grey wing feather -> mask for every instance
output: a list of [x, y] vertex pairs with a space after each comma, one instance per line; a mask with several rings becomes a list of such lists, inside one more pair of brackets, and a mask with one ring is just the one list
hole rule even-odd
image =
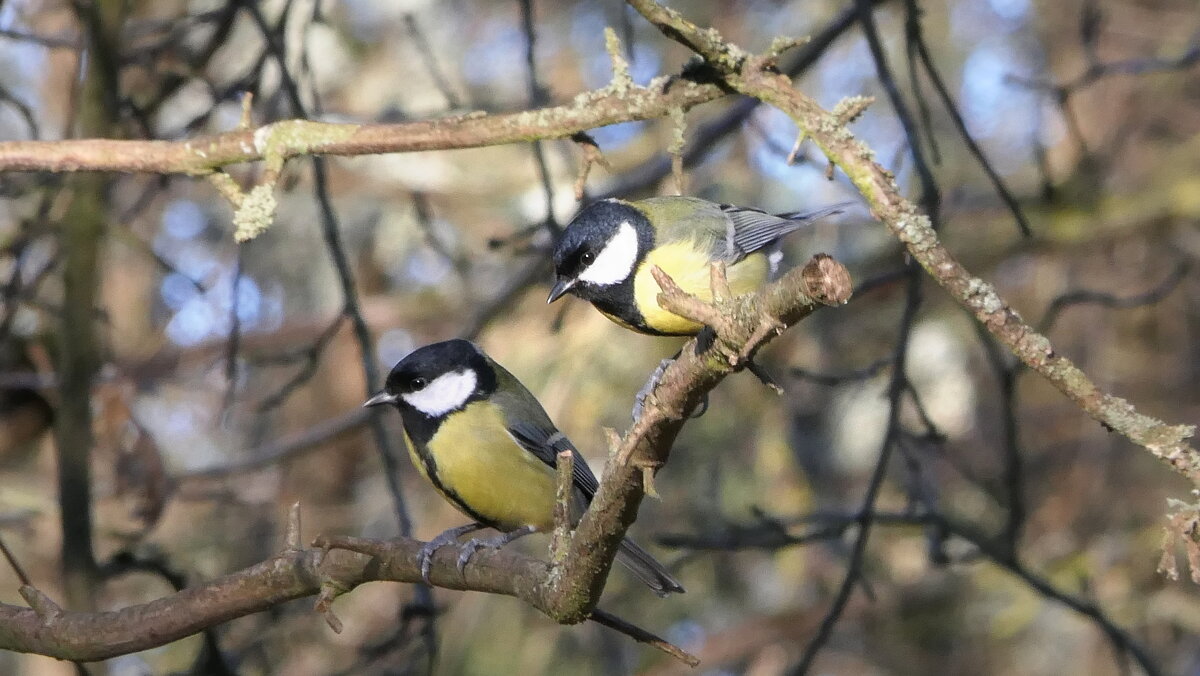
[[584, 459], [566, 436], [556, 429], [529, 422], [520, 422], [510, 426], [509, 431], [518, 444], [541, 460], [552, 468], [557, 468], [557, 453], [569, 450], [573, 456], [573, 482], [590, 503], [599, 486], [598, 480]]
[[792, 212], [774, 215], [755, 209], [724, 204], [719, 206], [732, 225], [732, 239], [727, 258], [731, 261], [739, 260], [749, 254], [769, 246], [784, 236], [801, 228], [817, 219], [841, 212], [850, 203], [842, 203], [807, 212]]

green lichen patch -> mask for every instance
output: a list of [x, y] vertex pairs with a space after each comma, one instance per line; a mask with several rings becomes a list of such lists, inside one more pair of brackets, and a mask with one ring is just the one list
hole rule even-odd
[[265, 159], [269, 161], [274, 157], [284, 158], [319, 152], [328, 145], [346, 140], [355, 134], [359, 129], [359, 125], [326, 123], [304, 120], [286, 120], [266, 125], [258, 129], [253, 136], [255, 150]]
[[277, 206], [277, 201], [273, 191], [273, 184], [262, 184], [254, 187], [243, 197], [241, 204], [234, 213], [233, 222], [235, 227], [234, 238], [239, 243], [253, 239], [263, 232], [271, 225]]

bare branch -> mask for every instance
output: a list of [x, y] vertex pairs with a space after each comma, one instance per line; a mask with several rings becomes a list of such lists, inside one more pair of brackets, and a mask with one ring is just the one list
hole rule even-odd
[[[34, 609], [0, 603], [0, 649], [37, 653], [63, 659], [94, 661], [160, 646], [195, 633], [207, 627], [275, 606], [279, 603], [320, 593], [330, 583], [346, 590], [373, 579], [419, 583], [421, 578], [416, 559], [421, 543], [404, 537], [391, 542], [357, 541], [370, 557], [334, 552], [325, 557], [320, 549], [288, 549], [257, 565], [146, 603], [106, 612], [52, 611], [54, 606], [44, 605], [40, 614]], [[464, 577], [457, 572], [453, 557], [438, 558], [431, 577], [436, 584], [456, 589], [471, 589], [522, 597], [521, 589], [536, 590], [547, 564], [503, 551], [485, 550], [475, 556]], [[318, 546], [341, 547], [343, 541], [331, 538]]]
[[574, 191], [576, 200], [580, 201], [584, 198], [587, 179], [590, 173], [592, 166], [597, 164], [607, 170], [611, 170], [611, 165], [602, 152], [594, 138], [584, 132], [578, 132], [570, 137], [580, 148], [581, 154]]
[[425, 121], [391, 124], [342, 124], [297, 119], [280, 121], [250, 130], [237, 130], [180, 141], [88, 139], [78, 140], [0, 142], [0, 171], [100, 171], [208, 174], [221, 167], [275, 157], [282, 160], [304, 155], [355, 155], [469, 148], [531, 141], [535, 139], [567, 138], [581, 131], [623, 122], [657, 118], [722, 97], [724, 93], [714, 85], [678, 80], [665, 92], [666, 77], [658, 77], [644, 88], [624, 81], [576, 96], [572, 102], [557, 107], [495, 115], [476, 113]]

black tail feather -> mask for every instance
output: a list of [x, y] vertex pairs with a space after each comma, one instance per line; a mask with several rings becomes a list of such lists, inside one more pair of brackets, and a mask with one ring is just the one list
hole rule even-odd
[[621, 543], [616, 559], [628, 568], [639, 579], [653, 590], [659, 596], [665, 596], [671, 593], [681, 593], [685, 591], [681, 584], [656, 560], [647, 552], [629, 538], [625, 538]]

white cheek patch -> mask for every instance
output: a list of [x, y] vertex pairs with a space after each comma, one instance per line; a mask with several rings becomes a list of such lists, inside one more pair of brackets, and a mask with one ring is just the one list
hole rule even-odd
[[616, 233], [608, 242], [596, 257], [593, 263], [584, 270], [578, 277], [580, 281], [600, 286], [608, 286], [622, 282], [631, 275], [638, 256], [638, 240], [637, 233], [631, 224], [627, 221], [621, 223]]
[[402, 399], [412, 407], [431, 417], [439, 416], [461, 407], [476, 389], [477, 376], [474, 370], [467, 369], [463, 371], [446, 373], [436, 378], [421, 390], [401, 395]]

